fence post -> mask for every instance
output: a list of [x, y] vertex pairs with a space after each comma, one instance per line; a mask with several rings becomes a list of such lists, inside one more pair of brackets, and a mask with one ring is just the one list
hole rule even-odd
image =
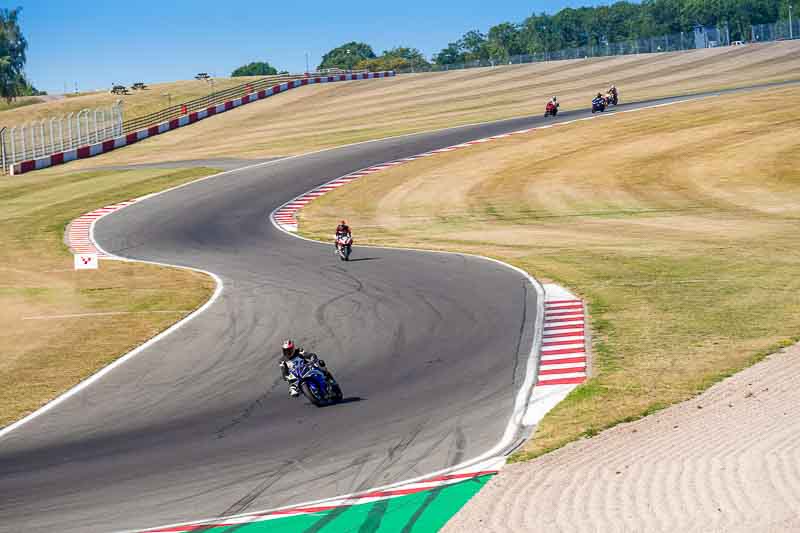
[[26, 141], [25, 137], [26, 131], [26, 125], [21, 126], [21, 148], [22, 154], [20, 160], [24, 160], [26, 156]]
[[5, 173], [9, 170], [7, 169], [6, 152], [6, 127], [2, 127], [0, 130], [0, 144], [2, 145], [0, 148], [1, 153], [0, 156], [2, 159], [2, 165], [3, 173]]
[[12, 165], [16, 163], [15, 141], [16, 132], [17, 128], [15, 125], [11, 130], [10, 134], [11, 140], [12, 161]]
[[45, 121], [43, 118], [40, 123], [40, 128], [41, 152], [41, 156], [45, 156], [46, 154], [45, 130]]
[[55, 151], [56, 147], [54, 132], [54, 127], [53, 122], [58, 119], [52, 117], [49, 121], [50, 139], [50, 153], [56, 152]]

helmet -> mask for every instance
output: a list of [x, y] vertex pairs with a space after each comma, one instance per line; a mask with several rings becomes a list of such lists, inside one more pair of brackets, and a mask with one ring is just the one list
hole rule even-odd
[[557, 97], [555, 96], [554, 95], [552, 99], [554, 102], [557, 101]]
[[346, 220], [341, 220], [340, 224], [342, 225], [346, 225], [346, 223], [347, 225]]
[[599, 92], [598, 91], [597, 96], [598, 98], [602, 98], [602, 94]]
[[294, 353], [296, 349], [296, 347], [293, 341], [288, 339], [283, 342], [282, 346], [282, 350], [284, 357], [288, 357]]

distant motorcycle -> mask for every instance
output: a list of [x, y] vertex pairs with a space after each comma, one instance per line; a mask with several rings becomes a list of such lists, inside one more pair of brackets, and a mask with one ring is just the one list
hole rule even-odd
[[619, 98], [618, 93], [613, 92], [608, 94], [606, 98], [607, 104], [607, 106], [614, 105], [614, 106], [618, 105]]
[[558, 111], [558, 105], [553, 103], [552, 101], [549, 101], [546, 106], [544, 117], [548, 117], [551, 116], [555, 117], [557, 115]]
[[320, 359], [313, 361], [308, 361], [299, 356], [287, 362], [287, 366], [290, 373], [296, 380], [299, 389], [317, 408], [337, 403], [343, 399], [342, 390], [330, 373], [323, 372], [320, 367], [325, 368], [325, 363]]
[[349, 261], [349, 258], [352, 251], [352, 236], [349, 234], [342, 234], [336, 236], [336, 251], [342, 261]]
[[607, 107], [607, 103], [605, 98], [599, 97], [592, 100], [592, 113], [600, 112], [604, 112]]

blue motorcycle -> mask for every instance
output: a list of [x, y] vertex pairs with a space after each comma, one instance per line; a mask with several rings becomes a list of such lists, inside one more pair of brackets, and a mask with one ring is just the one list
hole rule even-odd
[[343, 395], [340, 387], [331, 374], [327, 371], [322, 371], [320, 367], [325, 368], [325, 362], [318, 359], [314, 362], [307, 361], [301, 357], [297, 357], [290, 362], [289, 373], [296, 379], [296, 383], [300, 391], [317, 407], [321, 407], [337, 403], [343, 399]]

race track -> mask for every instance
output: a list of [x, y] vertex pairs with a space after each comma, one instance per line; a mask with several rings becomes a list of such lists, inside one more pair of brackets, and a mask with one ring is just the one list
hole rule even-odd
[[[224, 282], [223, 294], [206, 312], [78, 394], [0, 440], [0, 531], [97, 531], [126, 530], [268, 508], [344, 494], [426, 474], [480, 455], [497, 443], [505, 429], [531, 346], [531, 329], [537, 304], [535, 291], [521, 275], [498, 264], [474, 257], [356, 247], [352, 263], [339, 263], [330, 246], [298, 240], [273, 228], [268, 214], [288, 200], [324, 182], [360, 168], [483, 137], [539, 125], [545, 120], [537, 116], [365, 143], [269, 163], [201, 181], [137, 203], [98, 222], [95, 235], [104, 250], [124, 257], [196, 267], [216, 273]], [[304, 399], [290, 400], [276, 365], [281, 339], [290, 336], [323, 356], [343, 387], [347, 403], [324, 409], [313, 408]], [[589, 116], [587, 111], [560, 114], [559, 121]]]

